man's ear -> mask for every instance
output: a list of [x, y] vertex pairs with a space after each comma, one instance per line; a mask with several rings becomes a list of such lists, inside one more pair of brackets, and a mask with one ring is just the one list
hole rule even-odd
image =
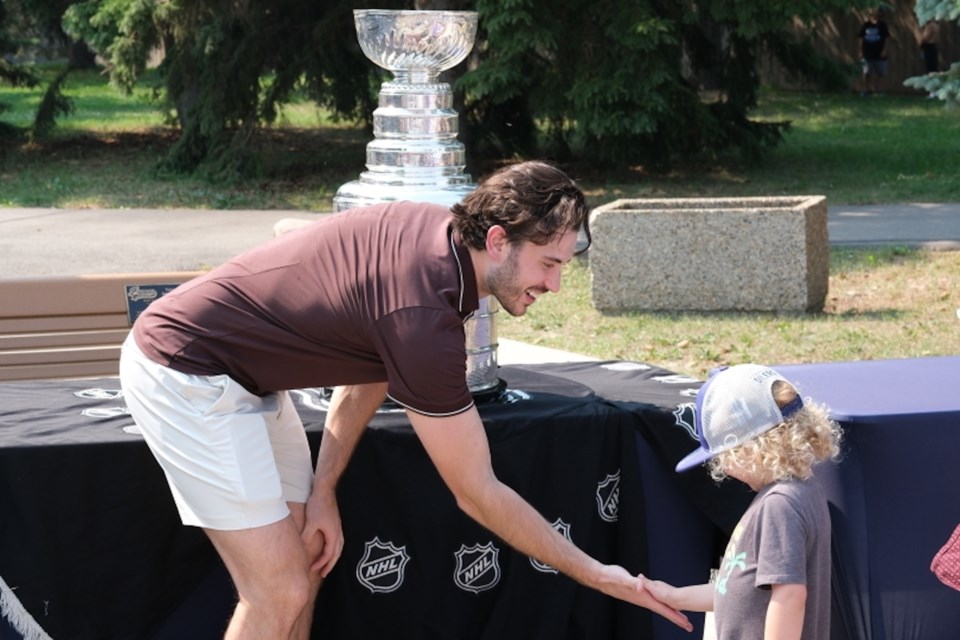
[[488, 229], [486, 237], [486, 249], [493, 259], [499, 260], [505, 251], [509, 243], [505, 229], [499, 225], [493, 225]]

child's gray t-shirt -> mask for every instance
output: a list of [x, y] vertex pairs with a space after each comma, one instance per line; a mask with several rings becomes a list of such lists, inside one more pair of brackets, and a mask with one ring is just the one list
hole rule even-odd
[[714, 605], [718, 640], [763, 638], [766, 613], [773, 584], [805, 584], [807, 591], [802, 640], [819, 640], [829, 637], [831, 584], [830, 519], [826, 499], [819, 483], [813, 478], [805, 481], [794, 480], [769, 484], [758, 493], [736, 527], [725, 552], [714, 589]]

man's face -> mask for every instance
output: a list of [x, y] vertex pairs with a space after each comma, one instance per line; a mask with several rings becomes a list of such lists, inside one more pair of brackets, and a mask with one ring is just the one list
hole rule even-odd
[[555, 292], [560, 289], [561, 267], [572, 259], [576, 247], [577, 231], [570, 230], [547, 245], [538, 245], [528, 241], [523, 241], [516, 245], [507, 243], [501, 260], [488, 271], [486, 279], [486, 288], [500, 303], [507, 312], [514, 316], [522, 316], [529, 306], [533, 304], [540, 295], [549, 291]]

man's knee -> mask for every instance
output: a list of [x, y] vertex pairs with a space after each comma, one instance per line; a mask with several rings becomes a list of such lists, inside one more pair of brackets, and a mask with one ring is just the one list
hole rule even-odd
[[306, 570], [285, 575], [279, 575], [273, 580], [261, 582], [248, 589], [238, 588], [241, 598], [250, 607], [260, 615], [278, 620], [285, 626], [292, 626], [296, 620], [310, 602], [311, 596], [311, 587], [309, 578]]
[[298, 617], [310, 601], [311, 593], [311, 587], [309, 578], [307, 572], [305, 571], [290, 576], [284, 583], [280, 590], [279, 596], [283, 603], [276, 603], [283, 607], [283, 611], [285, 612], [294, 620]]
[[311, 598], [312, 587], [309, 570], [309, 561], [292, 516], [285, 520], [255, 529], [231, 531], [206, 530], [230, 573], [242, 602], [260, 616], [273, 620], [295, 620]]

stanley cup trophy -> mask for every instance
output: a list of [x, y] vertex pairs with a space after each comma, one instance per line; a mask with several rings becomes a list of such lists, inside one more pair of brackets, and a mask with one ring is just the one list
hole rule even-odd
[[[474, 189], [470, 176], [465, 173], [465, 146], [457, 140], [459, 114], [452, 108], [453, 96], [449, 84], [439, 81], [440, 73], [461, 63], [472, 49], [477, 29], [477, 12], [458, 11], [354, 10], [355, 24], [361, 49], [370, 60], [393, 73], [395, 79], [382, 83], [377, 108], [374, 112], [374, 139], [366, 147], [366, 171], [355, 181], [342, 185], [333, 200], [336, 211], [388, 201], [408, 200], [453, 206]], [[467, 359], [467, 385], [474, 395], [498, 390], [495, 320], [498, 305], [494, 298], [481, 298], [478, 311], [465, 324]]]

